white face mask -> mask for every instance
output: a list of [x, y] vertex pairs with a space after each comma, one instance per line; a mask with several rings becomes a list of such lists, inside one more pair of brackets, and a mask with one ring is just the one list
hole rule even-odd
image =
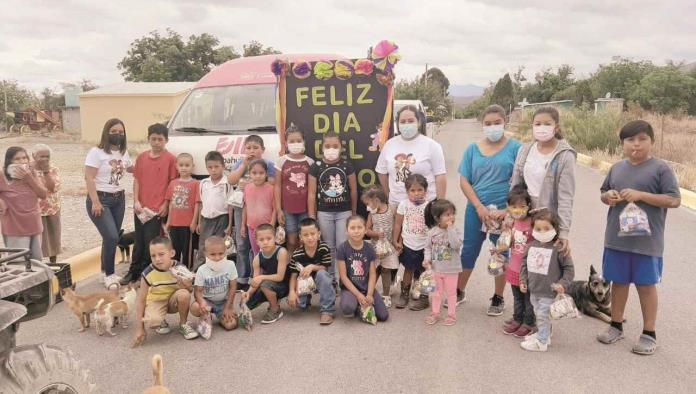
[[503, 137], [504, 133], [504, 125], [492, 125], [483, 127], [483, 132], [487, 139], [492, 142], [498, 142]]
[[533, 133], [534, 137], [537, 141], [544, 142], [550, 141], [555, 135], [555, 126], [547, 125], [534, 125], [533, 128]]
[[330, 161], [334, 161], [338, 159], [339, 158], [340, 150], [335, 148], [328, 148], [323, 151], [324, 158]]
[[206, 265], [212, 270], [216, 272], [220, 271], [223, 267], [226, 261], [226, 260], [215, 261], [210, 259], [206, 257], [205, 262]]
[[417, 123], [402, 123], [404, 124], [399, 124], [399, 130], [403, 138], [407, 140], [410, 140], [414, 138], [419, 134], [418, 125]]
[[296, 143], [289, 143], [287, 144], [288, 148], [288, 151], [292, 154], [300, 154], [304, 152], [305, 151], [305, 147], [304, 143], [300, 142]]
[[541, 232], [534, 230], [532, 234], [534, 238], [538, 241], [542, 243], [548, 243], [552, 241], [555, 237], [557, 233], [555, 229], [551, 229], [551, 230], [545, 232]]

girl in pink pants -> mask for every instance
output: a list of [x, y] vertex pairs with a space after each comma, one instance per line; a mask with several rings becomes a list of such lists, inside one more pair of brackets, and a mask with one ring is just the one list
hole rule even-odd
[[429, 229], [424, 255], [423, 265], [427, 269], [433, 269], [436, 285], [436, 290], [432, 295], [432, 312], [426, 319], [426, 324], [433, 325], [439, 320], [442, 297], [446, 294], [448, 302], [448, 314], [444, 321], [444, 325], [450, 326], [456, 324], [456, 296], [458, 276], [462, 269], [459, 256], [459, 251], [462, 244], [462, 238], [454, 226], [456, 209], [453, 203], [443, 198], [429, 202], [425, 209], [425, 221]]

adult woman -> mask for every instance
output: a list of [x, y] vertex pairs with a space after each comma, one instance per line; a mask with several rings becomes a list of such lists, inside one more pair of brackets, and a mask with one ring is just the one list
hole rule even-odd
[[527, 185], [532, 201], [533, 208], [546, 208], [558, 216], [560, 229], [557, 244], [567, 256], [570, 252], [569, 234], [572, 217], [572, 211], [575, 188], [575, 168], [577, 152], [563, 139], [560, 127], [560, 120], [559, 113], [554, 107], [541, 107], [534, 113], [532, 126], [534, 141], [523, 146], [520, 150], [515, 165], [511, 186], [523, 183]]
[[14, 145], [6, 150], [2, 174], [0, 174], [0, 199], [3, 203], [0, 207], [0, 224], [2, 228], [3, 242], [7, 248], [22, 248], [30, 249], [30, 258], [38, 260], [42, 260], [41, 245], [42, 224], [39, 209], [39, 198], [46, 198], [46, 189], [29, 165], [29, 158], [25, 149]]
[[47, 190], [47, 196], [39, 201], [39, 207], [43, 225], [42, 240], [41, 244], [43, 257], [48, 257], [51, 263], [57, 262], [57, 256], [61, 251], [61, 232], [60, 197], [59, 192], [60, 182], [58, 173], [58, 169], [50, 164], [51, 155], [51, 151], [50, 147], [44, 144], [36, 144], [32, 150], [33, 161], [32, 166], [40, 180]]
[[110, 119], [105, 123], [99, 145], [90, 150], [85, 161], [85, 178], [88, 195], [86, 202], [87, 211], [90, 218], [97, 228], [102, 238], [101, 259], [101, 268], [106, 288], [117, 286], [120, 279], [115, 273], [115, 256], [119, 235], [125, 212], [125, 195], [124, 188], [120, 182], [125, 172], [132, 172], [132, 162], [127, 151], [127, 143], [125, 127], [122, 121], [118, 119]]
[[[396, 207], [408, 198], [404, 181], [412, 174], [419, 174], [425, 177], [428, 184], [426, 201], [445, 197], [446, 189], [446, 165], [441, 145], [432, 139], [420, 133], [424, 120], [417, 117], [418, 111], [415, 106], [409, 105], [400, 109], [397, 115], [397, 126], [400, 134], [388, 140], [382, 149], [377, 163], [376, 170], [380, 183], [389, 197], [389, 204]], [[401, 286], [401, 294], [396, 304], [396, 308], [404, 308], [409, 302], [410, 274], [410, 269]], [[410, 306], [410, 310], [421, 310], [428, 307], [428, 295], [421, 295], [419, 299]], [[407, 266], [411, 263], [403, 259], [411, 259], [403, 253], [399, 256], [401, 263]], [[421, 272], [419, 268], [413, 271], [414, 280], [419, 278]]]
[[[495, 217], [499, 218], [501, 214], [491, 212], [488, 207], [494, 205], [498, 210], [505, 208], [511, 178], [517, 153], [521, 145], [518, 141], [507, 138], [504, 134], [506, 112], [500, 105], [491, 105], [485, 109], [481, 117], [483, 136], [479, 141], [469, 146], [465, 152], [459, 167], [461, 189], [468, 201], [464, 221], [464, 237], [461, 258], [463, 270], [459, 277], [457, 302], [461, 303], [465, 298], [465, 289], [487, 235], [482, 229], [482, 224]], [[504, 306], [503, 293], [506, 280], [504, 275], [495, 277], [495, 290], [487, 314], [491, 316], [500, 316], [503, 312]], [[498, 235], [490, 234], [489, 239], [493, 244], [497, 241]]]

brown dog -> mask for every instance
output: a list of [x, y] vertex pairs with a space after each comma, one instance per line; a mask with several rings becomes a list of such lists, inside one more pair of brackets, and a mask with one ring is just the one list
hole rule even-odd
[[100, 292], [87, 295], [81, 295], [77, 294], [70, 288], [61, 289], [61, 294], [69, 309], [73, 312], [80, 322], [81, 328], [77, 331], [82, 332], [90, 325], [90, 315], [96, 308], [100, 300], [103, 302], [109, 303], [121, 300], [117, 292]]
[[154, 380], [154, 384], [143, 392], [143, 394], [170, 394], [170, 391], [164, 386], [163, 379], [163, 367], [162, 358], [159, 354], [155, 354], [152, 359], [152, 365]]
[[94, 313], [95, 327], [98, 335], [102, 335], [106, 332], [113, 336], [117, 335], [112, 331], [112, 327], [116, 324], [120, 324], [123, 329], [128, 328], [128, 314], [135, 308], [136, 294], [136, 290], [128, 287], [128, 291], [125, 292], [122, 300], [114, 302], [108, 303], [102, 299], [98, 301]]

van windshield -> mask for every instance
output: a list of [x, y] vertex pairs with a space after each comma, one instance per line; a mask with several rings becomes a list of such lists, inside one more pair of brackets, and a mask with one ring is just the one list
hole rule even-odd
[[236, 132], [245, 133], [250, 129], [274, 131], [275, 119], [275, 85], [245, 85], [201, 88], [193, 90], [188, 96], [170, 123], [170, 129], [179, 132], [203, 132], [207, 130], [232, 134]]

